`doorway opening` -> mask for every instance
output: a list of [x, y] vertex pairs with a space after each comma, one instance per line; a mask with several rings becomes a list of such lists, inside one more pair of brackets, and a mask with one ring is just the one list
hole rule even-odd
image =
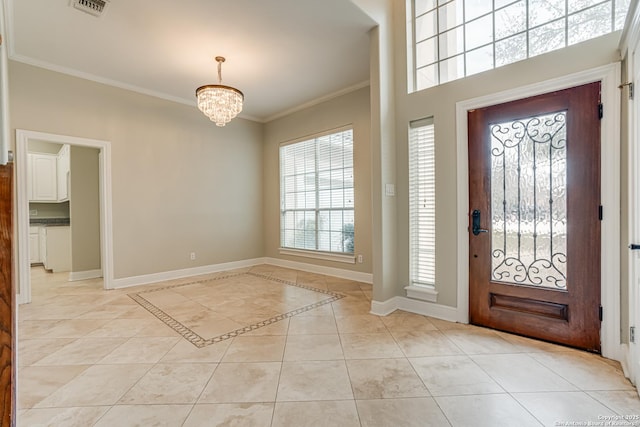
[[[29, 190], [29, 185], [34, 178], [28, 176], [29, 169], [28, 164], [30, 160], [29, 149], [30, 144], [36, 144], [44, 142], [65, 147], [78, 148], [77, 152], [92, 155], [97, 151], [98, 177], [98, 183], [97, 187], [99, 203], [98, 211], [99, 219], [99, 247], [100, 269], [76, 272], [75, 278], [72, 271], [70, 279], [78, 280], [102, 276], [104, 289], [111, 289], [113, 280], [112, 224], [111, 217], [111, 164], [110, 143], [106, 141], [22, 130], [16, 130], [17, 207], [18, 249], [17, 265], [19, 289], [18, 304], [30, 303], [32, 298], [31, 279], [31, 262], [35, 252], [30, 250], [35, 241], [34, 237], [30, 239], [30, 200], [35, 196]], [[50, 231], [55, 236], [57, 244], [70, 245], [70, 237], [64, 227], [52, 227]], [[61, 259], [54, 259], [56, 269], [59, 264]], [[39, 194], [39, 198], [46, 197], [46, 191], [44, 196]], [[67, 177], [61, 177], [62, 183]]]

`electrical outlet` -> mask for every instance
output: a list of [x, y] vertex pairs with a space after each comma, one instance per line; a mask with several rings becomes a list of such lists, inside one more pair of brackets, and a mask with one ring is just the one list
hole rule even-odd
[[357, 257], [357, 262], [359, 263], [363, 263], [363, 258], [362, 254], [359, 254]]
[[191, 252], [190, 254], [190, 258], [191, 260], [195, 260], [196, 258], [196, 254], [195, 252]]

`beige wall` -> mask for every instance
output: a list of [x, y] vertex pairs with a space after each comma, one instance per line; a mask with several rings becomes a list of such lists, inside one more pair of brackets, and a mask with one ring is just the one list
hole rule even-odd
[[459, 210], [457, 203], [456, 127], [455, 112], [456, 102], [511, 89], [592, 68], [620, 60], [617, 49], [620, 33], [615, 33], [563, 49], [493, 70], [411, 94], [407, 94], [405, 2], [394, 2], [395, 11], [396, 117], [397, 130], [396, 137], [397, 161], [398, 271], [395, 295], [404, 295], [403, 287], [409, 283], [408, 178], [407, 126], [410, 121], [425, 117], [434, 116], [436, 143], [436, 286], [438, 293], [438, 303], [455, 307], [457, 296], [457, 268], [467, 268], [466, 265], [457, 266], [457, 217]]
[[71, 145], [70, 150], [70, 192], [71, 248], [71, 272], [80, 272], [101, 269], [100, 234], [100, 210], [99, 187], [99, 150], [95, 148], [77, 146]]
[[38, 153], [58, 154], [58, 153], [62, 147], [62, 144], [48, 142], [44, 141], [36, 140], [31, 140], [28, 144], [28, 151]]
[[[115, 278], [120, 278], [255, 258], [263, 255], [262, 174], [262, 124], [237, 118], [224, 128], [218, 128], [194, 107], [178, 104], [11, 61], [9, 65], [11, 130], [22, 129], [111, 141], [112, 155], [113, 235]], [[197, 260], [189, 260], [189, 252], [196, 252]]]
[[[370, 273], [372, 268], [371, 255], [371, 166], [369, 86], [272, 121], [265, 125], [264, 138], [264, 178], [262, 187], [264, 192], [264, 214], [265, 256]], [[364, 262], [360, 264], [348, 264], [280, 255], [278, 249], [280, 245], [279, 144], [288, 141], [350, 124], [353, 126], [354, 138], [355, 220], [355, 253], [363, 255]]]

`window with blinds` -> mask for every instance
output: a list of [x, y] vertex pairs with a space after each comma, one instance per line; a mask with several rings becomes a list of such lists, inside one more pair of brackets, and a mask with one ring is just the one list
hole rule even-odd
[[411, 122], [409, 128], [409, 187], [410, 209], [410, 277], [412, 285], [421, 286], [434, 286], [435, 282], [435, 153], [434, 126], [432, 117]]
[[353, 157], [353, 132], [351, 128], [344, 128], [311, 138], [281, 145], [280, 150], [281, 232], [281, 247], [286, 248], [346, 254], [354, 254], [354, 190]]

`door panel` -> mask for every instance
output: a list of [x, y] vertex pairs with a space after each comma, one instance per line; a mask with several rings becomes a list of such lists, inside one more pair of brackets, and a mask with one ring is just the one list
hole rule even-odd
[[600, 194], [600, 135], [599, 104], [600, 82], [476, 110], [468, 112], [469, 133], [470, 245], [470, 319], [471, 323], [600, 352], [600, 225], [599, 216]]
[[16, 405], [15, 384], [16, 365], [15, 360], [15, 326], [15, 292], [13, 288], [13, 274], [12, 245], [13, 229], [12, 222], [13, 214], [12, 203], [13, 187], [12, 183], [13, 175], [13, 164], [9, 163], [5, 165], [0, 165], [0, 391], [0, 426], [15, 426], [15, 409]]

